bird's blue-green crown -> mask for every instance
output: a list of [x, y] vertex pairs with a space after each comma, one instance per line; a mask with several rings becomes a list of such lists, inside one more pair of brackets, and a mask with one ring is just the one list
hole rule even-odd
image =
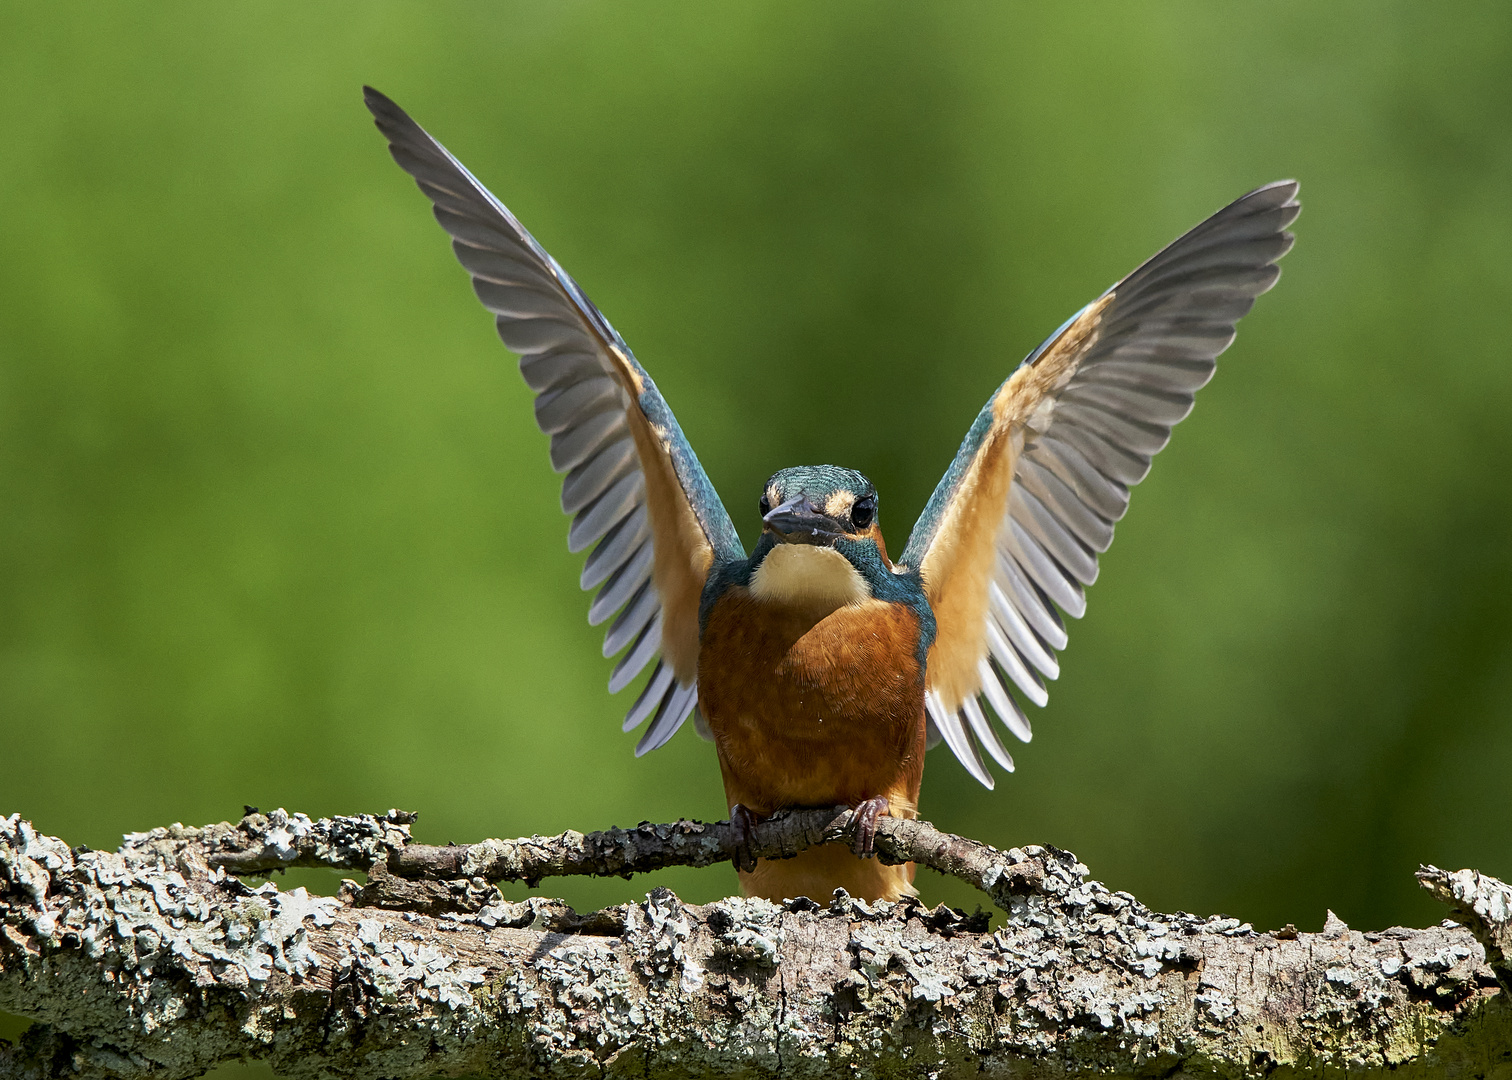
[[875, 501], [876, 491], [870, 481], [858, 471], [832, 465], [798, 466], [779, 470], [766, 483], [765, 494], [775, 505], [800, 495], [805, 495], [817, 506], [822, 506], [837, 492], [847, 492], [859, 498], [868, 496]]
[[[826, 534], [832, 539], [837, 535], [865, 531], [876, 519], [876, 492], [869, 480], [859, 472], [831, 465], [792, 467], [779, 471], [768, 480], [759, 504], [760, 513], [768, 526], [791, 538], [799, 534], [810, 537]], [[820, 522], [792, 518], [794, 513], [801, 515], [820, 515]], [[808, 527], [807, 531], [791, 528], [795, 524]], [[787, 527], [777, 522], [780, 517]]]

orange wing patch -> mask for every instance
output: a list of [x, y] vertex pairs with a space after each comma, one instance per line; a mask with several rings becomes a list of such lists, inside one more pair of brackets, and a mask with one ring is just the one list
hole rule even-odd
[[995, 569], [997, 540], [1004, 523], [1016, 457], [1023, 445], [1023, 427], [1039, 428], [1037, 410], [1053, 407], [1054, 396], [1074, 374], [1078, 361], [1096, 339], [1102, 313], [1114, 296], [1111, 292], [1087, 308], [1031, 365], [1021, 367], [1004, 383], [992, 401], [993, 423], [950, 501], [921, 569], [925, 589], [937, 622], [937, 636], [928, 656], [928, 685], [952, 712], [981, 689], [980, 661], [988, 653], [986, 640], [989, 588]]
[[952, 710], [974, 691], [981, 680], [976, 667], [986, 648], [985, 610], [995, 561], [995, 546], [1011, 481], [1014, 451], [1006, 426], [993, 425], [961, 483], [921, 569], [927, 595], [936, 618], [937, 634], [927, 659], [928, 683]]

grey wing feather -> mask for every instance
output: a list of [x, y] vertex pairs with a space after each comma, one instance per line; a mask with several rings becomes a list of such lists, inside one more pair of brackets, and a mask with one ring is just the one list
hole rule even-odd
[[[1181, 237], [1113, 287], [1096, 336], [1048, 408], [1038, 410], [1025, 430], [999, 542], [999, 559], [987, 613], [987, 655], [981, 663], [982, 698], [1018, 738], [1029, 741], [1030, 725], [1011, 690], [1042, 706], [1047, 698], [1043, 681], [1059, 675], [1054, 652], [1067, 644], [1058, 610], [1079, 618], [1086, 608], [1082, 588], [1097, 579], [1097, 556], [1111, 545], [1115, 525], [1127, 508], [1130, 488], [1146, 476], [1153, 456], [1167, 443], [1172, 427], [1191, 411], [1194, 393], [1211, 378], [1217, 357], [1235, 338], [1235, 323], [1280, 276], [1275, 262], [1290, 249], [1294, 237], [1284, 229], [1300, 214], [1295, 181], [1281, 181], [1250, 192]], [[937, 701], [929, 711], [932, 725], [974, 775], [990, 787], [972, 735], [1001, 763], [994, 733], [984, 727], [977, 698], [969, 698], [956, 717], [947, 716]], [[1032, 365], [1060, 332], [1025, 359]]]
[[599, 625], [626, 604], [636, 592], [651, 576], [654, 551], [650, 542], [643, 542], [631, 558], [614, 571], [595, 597], [589, 611], [589, 624], [595, 626]]
[[585, 590], [593, 589], [621, 568], [641, 543], [649, 542], [650, 534], [645, 506], [637, 506], [606, 534], [586, 560], [580, 579], [580, 587]]
[[927, 690], [925, 699], [928, 722], [928, 739], [931, 746], [942, 739], [975, 779], [990, 789], [995, 786], [995, 781], [983, 762], [975, 742], [966, 729], [966, 721], [962, 712], [952, 713], [940, 700], [935, 692]]
[[642, 691], [624, 719], [623, 729], [626, 733], [635, 729], [657, 710], [664, 701], [674, 680], [673, 671], [664, 663], [659, 660]]
[[658, 652], [661, 644], [661, 610], [657, 604], [654, 614], [636, 638], [630, 648], [616, 664], [611, 673], [609, 687], [611, 693], [616, 693], [628, 686]]
[[615, 619], [605, 636], [603, 651], [606, 658], [614, 656], [639, 636], [642, 631], [660, 611], [660, 604], [654, 588], [648, 579], [637, 589], [632, 598]]
[[672, 689], [667, 693], [655, 715], [636, 747], [636, 755], [641, 756], [665, 744], [692, 713], [697, 703], [697, 693], [696, 686], [683, 687], [674, 683]]
[[620, 440], [608, 445], [592, 458], [571, 470], [563, 482], [561, 502], [563, 512], [570, 515], [575, 514], [607, 489], [609, 485], [628, 473], [639, 470], [639, 464], [634, 446], [630, 440]]
[[[636, 364], [627, 346], [572, 279], [515, 218], [468, 170], [384, 95], [368, 88], [364, 97], [397, 162], [432, 201], [436, 219], [450, 236], [456, 257], [471, 276], [478, 299], [494, 315], [499, 336], [519, 356], [522, 375], [536, 395], [535, 414], [540, 429], [551, 437], [552, 468], [564, 473], [562, 509], [573, 516], [567, 545], [574, 553], [596, 544], [580, 576], [583, 589], [599, 589], [590, 608], [590, 622], [596, 626], [618, 612], [605, 635], [604, 654], [610, 657], [629, 647], [611, 674], [610, 690], [623, 689], [656, 657], [661, 641], [661, 601], [651, 577], [653, 550], [646, 509], [644, 477], [627, 421], [627, 410], [639, 407], [616, 379], [606, 348], [615, 347]], [[658, 660], [641, 694], [626, 716], [626, 731], [652, 717], [652, 724], [636, 752], [662, 745], [686, 719], [697, 700], [696, 685], [680, 686], [669, 667]], [[679, 467], [693, 470], [699, 513], [712, 545], [723, 554], [739, 541], [689, 449]]]

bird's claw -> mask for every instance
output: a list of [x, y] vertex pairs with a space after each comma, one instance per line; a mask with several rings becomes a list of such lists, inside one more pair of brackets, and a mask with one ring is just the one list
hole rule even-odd
[[753, 853], [756, 827], [760, 820], [757, 815], [741, 804], [737, 803], [729, 808], [729, 821], [736, 834], [737, 841], [732, 860], [737, 870], [748, 872], [755, 870], [757, 861]]
[[878, 818], [890, 811], [890, 804], [886, 797], [880, 796], [864, 801], [852, 810], [852, 819], [849, 827], [852, 832], [852, 850], [858, 857], [869, 858], [875, 855], [874, 843], [877, 827]]

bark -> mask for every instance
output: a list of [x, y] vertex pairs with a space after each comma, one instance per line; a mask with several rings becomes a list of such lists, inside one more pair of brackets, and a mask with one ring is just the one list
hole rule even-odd
[[[118, 853], [72, 849], [16, 817], [0, 818], [0, 1009], [38, 1020], [15, 1048], [0, 1044], [0, 1077], [192, 1077], [222, 1061], [259, 1058], [287, 1077], [419, 1077], [435, 1075], [668, 1076], [1056, 1076], [1086, 1073], [1241, 1076], [1344, 1070], [1477, 1076], [1511, 1073], [1512, 888], [1481, 874], [1424, 867], [1418, 876], [1460, 922], [1360, 934], [1331, 917], [1322, 934], [1260, 933], [1234, 919], [1158, 914], [1092, 880], [1072, 854], [1045, 846], [999, 851], [916, 822], [882, 820], [876, 847], [886, 861], [916, 860], [974, 883], [1007, 915], [1003, 928], [989, 932], [984, 918], [911, 902], [867, 904], [840, 894], [828, 902], [729, 899], [699, 908], [659, 888], [641, 902], [582, 915], [553, 900], [504, 901], [492, 883], [578, 873], [626, 875], [667, 865], [706, 865], [739, 855], [773, 857], [844, 837], [847, 816], [833, 811], [796, 812], [762, 824], [746, 850], [728, 825], [687, 822], [441, 848], [410, 842], [408, 813], [312, 820], [280, 811], [200, 829], [177, 826], [129, 836]], [[346, 883], [337, 899], [244, 884], [237, 875], [311, 864], [367, 871], [367, 884]]]

